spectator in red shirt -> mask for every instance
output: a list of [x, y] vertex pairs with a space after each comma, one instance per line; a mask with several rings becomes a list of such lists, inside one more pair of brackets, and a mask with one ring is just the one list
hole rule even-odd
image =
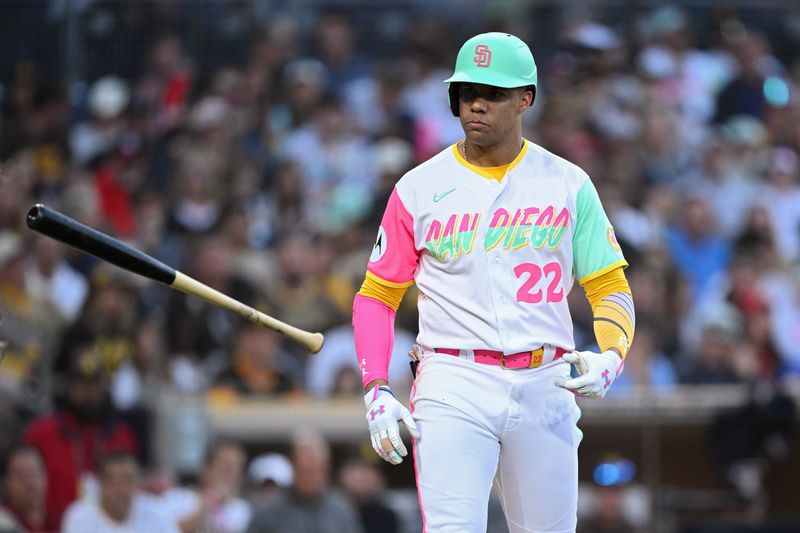
[[24, 442], [38, 449], [42, 456], [49, 481], [47, 488], [47, 507], [58, 525], [66, 507], [76, 499], [95, 490], [94, 474], [99, 458], [110, 452], [125, 451], [135, 454], [137, 446], [133, 432], [117, 415], [112, 408], [107, 387], [107, 377], [99, 355], [92, 350], [82, 349], [74, 352], [64, 383], [63, 392], [56, 400], [56, 410], [34, 420], [25, 430], [23, 436]]

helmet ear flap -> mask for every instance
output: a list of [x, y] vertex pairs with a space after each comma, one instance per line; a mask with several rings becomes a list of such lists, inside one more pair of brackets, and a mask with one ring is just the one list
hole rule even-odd
[[460, 117], [459, 104], [459, 91], [460, 83], [450, 83], [448, 89], [448, 100], [452, 114], [456, 117]]

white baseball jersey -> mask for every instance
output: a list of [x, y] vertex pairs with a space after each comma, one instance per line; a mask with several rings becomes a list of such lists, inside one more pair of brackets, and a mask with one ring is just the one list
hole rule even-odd
[[434, 348], [489, 349], [512, 353], [530, 350], [548, 344], [569, 350], [574, 348], [572, 323], [566, 297], [576, 278], [582, 282], [627, 264], [594, 187], [587, 174], [575, 165], [526, 140], [520, 153], [510, 165], [501, 183], [481, 176], [460, 155], [455, 144], [401, 177], [390, 197], [368, 265], [368, 274], [391, 286], [406, 286], [416, 282], [419, 290], [419, 344]]

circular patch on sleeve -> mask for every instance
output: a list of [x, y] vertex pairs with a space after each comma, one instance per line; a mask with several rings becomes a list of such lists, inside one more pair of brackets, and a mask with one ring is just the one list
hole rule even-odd
[[370, 257], [369, 262], [373, 263], [378, 261], [382, 258], [386, 251], [387, 247], [387, 240], [386, 233], [383, 227], [379, 227], [377, 238], [372, 250]]
[[607, 236], [608, 240], [614, 249], [618, 251], [621, 251], [621, 247], [616, 237], [613, 227], [609, 227], [607, 231]]

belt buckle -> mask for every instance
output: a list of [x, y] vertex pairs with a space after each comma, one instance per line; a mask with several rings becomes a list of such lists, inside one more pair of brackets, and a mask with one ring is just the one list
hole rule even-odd
[[500, 357], [500, 364], [501, 368], [507, 368], [505, 362], [505, 353], [503, 352], [501, 352]]
[[543, 346], [531, 351], [531, 357], [529, 365], [529, 368], [536, 368], [542, 365], [543, 360], [544, 350], [544, 346]]

